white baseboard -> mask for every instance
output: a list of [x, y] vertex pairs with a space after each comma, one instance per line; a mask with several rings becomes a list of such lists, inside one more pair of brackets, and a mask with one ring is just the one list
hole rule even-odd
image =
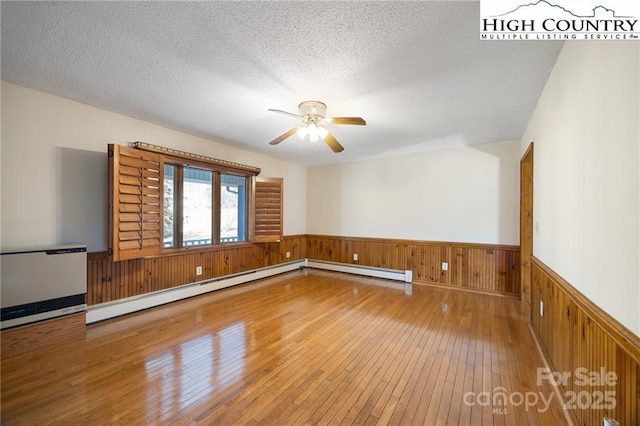
[[85, 323], [89, 324], [142, 310], [240, 284], [307, 267], [325, 270], [348, 273], [405, 282], [408, 283], [412, 282], [412, 270], [403, 271], [330, 262], [305, 259], [223, 277], [216, 279], [198, 282], [160, 291], [127, 298], [88, 307]]
[[305, 260], [301, 260], [287, 263], [223, 277], [216, 279], [192, 283], [174, 288], [127, 298], [112, 302], [89, 306], [86, 317], [86, 323], [89, 324], [127, 314], [157, 306], [232, 286], [264, 278], [305, 267]]
[[305, 265], [306, 267], [354, 274], [393, 280], [402, 281], [408, 283], [412, 283], [412, 271], [408, 270], [404, 271], [398, 270], [379, 268], [341, 263], [324, 261], [312, 260], [308, 259]]

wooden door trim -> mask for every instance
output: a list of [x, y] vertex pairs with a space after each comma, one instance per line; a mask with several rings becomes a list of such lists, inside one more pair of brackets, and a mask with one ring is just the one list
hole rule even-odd
[[[521, 269], [521, 299], [526, 302], [530, 303], [531, 299], [531, 258], [533, 254], [533, 198], [534, 184], [533, 180], [534, 166], [534, 143], [531, 142], [522, 157], [520, 163], [520, 239]], [[527, 179], [523, 179], [524, 173], [527, 173]], [[529, 212], [528, 216], [525, 212]]]

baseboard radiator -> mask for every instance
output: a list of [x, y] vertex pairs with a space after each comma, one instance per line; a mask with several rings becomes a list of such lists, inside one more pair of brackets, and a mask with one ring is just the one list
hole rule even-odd
[[366, 276], [386, 279], [406, 282], [407, 283], [411, 283], [413, 278], [411, 270], [398, 270], [374, 267], [349, 264], [335, 262], [314, 260], [308, 259], [305, 266], [312, 268], [327, 270]]
[[143, 310], [217, 290], [304, 268], [311, 268], [341, 272], [400, 281], [407, 283], [412, 283], [412, 272], [337, 263], [304, 259], [299, 260], [208, 280], [187, 284], [173, 288], [126, 298], [115, 301], [89, 306], [86, 318], [87, 325], [93, 323]]
[[0, 259], [1, 303], [1, 330], [85, 311], [87, 307], [86, 300], [87, 287], [86, 283], [87, 271], [86, 245], [67, 245], [52, 247], [2, 251]]
[[191, 283], [173, 288], [126, 298], [115, 301], [90, 306], [87, 313], [86, 322], [89, 324], [165, 304], [229, 287], [249, 282], [302, 268], [306, 265], [302, 260], [277, 265], [203, 281]]

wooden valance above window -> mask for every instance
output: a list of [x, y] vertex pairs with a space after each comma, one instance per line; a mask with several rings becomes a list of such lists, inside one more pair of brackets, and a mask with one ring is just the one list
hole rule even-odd
[[249, 176], [255, 176], [261, 173], [261, 168], [241, 164], [191, 153], [137, 141], [132, 144], [134, 148], [150, 152], [152, 152], [175, 158], [182, 159], [192, 162], [206, 163], [209, 166], [214, 166], [214, 168], [223, 172], [234, 173]]

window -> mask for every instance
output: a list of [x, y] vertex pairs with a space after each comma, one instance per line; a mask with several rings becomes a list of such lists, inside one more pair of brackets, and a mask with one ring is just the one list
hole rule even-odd
[[221, 216], [220, 225], [220, 243], [246, 241], [247, 229], [247, 178], [243, 176], [237, 176], [226, 174], [221, 175], [221, 184], [220, 188], [221, 196], [221, 207], [220, 212]]
[[213, 172], [208, 170], [204, 170], [187, 167], [183, 167], [182, 192], [182, 216], [181, 214], [182, 225], [183, 247], [202, 245], [211, 245], [214, 239], [213, 232]]
[[163, 211], [164, 215], [163, 220], [164, 229], [163, 242], [163, 247], [175, 247], [176, 243], [175, 238], [177, 233], [176, 229], [175, 212], [175, 199], [176, 189], [175, 184], [176, 166], [169, 164], [164, 164], [164, 206]]
[[164, 164], [164, 216], [163, 220], [164, 228], [164, 234], [163, 247], [168, 248], [174, 248], [206, 245], [210, 245], [214, 243], [213, 224], [214, 217], [213, 212], [214, 198], [213, 183], [214, 171], [173, 164]]
[[261, 178], [256, 180], [255, 176], [260, 169], [136, 142], [133, 148], [109, 144], [109, 256], [115, 261], [141, 257], [161, 255], [165, 249], [172, 251], [197, 247], [208, 247], [220, 244], [250, 241], [256, 242], [279, 241], [282, 236], [282, 179]]

